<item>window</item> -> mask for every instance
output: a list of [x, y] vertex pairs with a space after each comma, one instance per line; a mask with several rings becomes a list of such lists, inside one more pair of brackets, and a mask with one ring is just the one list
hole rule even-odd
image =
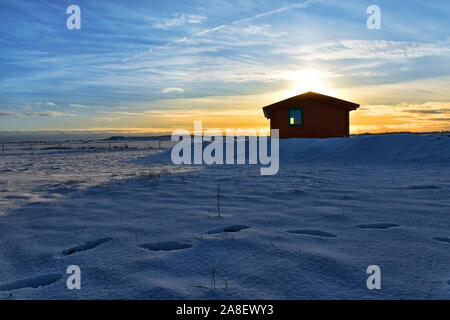
[[288, 112], [288, 125], [291, 126], [303, 126], [304, 122], [303, 117], [303, 108], [290, 108]]

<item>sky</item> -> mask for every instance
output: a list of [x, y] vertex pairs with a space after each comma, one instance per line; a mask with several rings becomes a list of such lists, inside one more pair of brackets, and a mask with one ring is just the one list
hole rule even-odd
[[[303, 1], [258, 1], [254, 0], [200, 1], [86, 1], [0, 0], [0, 98], [0, 132], [106, 132], [132, 134], [168, 133], [177, 128], [192, 129], [194, 120], [202, 120], [204, 128], [250, 128], [268, 130], [269, 122], [263, 115], [261, 107], [307, 91], [319, 92], [361, 104], [359, 110], [350, 113], [351, 133], [411, 131], [435, 131], [450, 130], [450, 9], [448, 1], [317, 0]], [[81, 29], [67, 29], [66, 22], [70, 15], [65, 10], [71, 5], [78, 5], [81, 12]], [[381, 29], [369, 29], [366, 22], [370, 15], [366, 12], [369, 5], [378, 5], [381, 13]]]

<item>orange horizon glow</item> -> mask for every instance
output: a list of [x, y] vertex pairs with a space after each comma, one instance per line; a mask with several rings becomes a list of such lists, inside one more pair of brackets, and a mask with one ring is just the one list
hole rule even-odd
[[404, 86], [394, 85], [385, 85], [374, 87], [342, 88], [336, 86], [336, 79], [329, 73], [309, 68], [285, 73], [280, 76], [289, 80], [289, 84], [282, 90], [247, 95], [229, 96], [210, 96], [198, 98], [181, 98], [163, 99], [144, 105], [138, 106], [133, 110], [124, 112], [114, 111], [107, 111], [101, 112], [95, 116], [82, 119], [66, 118], [68, 126], [64, 128], [52, 127], [36, 131], [44, 131], [105, 132], [123, 134], [169, 134], [174, 130], [182, 128], [192, 132], [194, 121], [203, 121], [203, 129], [253, 129], [268, 134], [270, 129], [270, 121], [264, 117], [262, 107], [308, 91], [312, 91], [361, 104], [360, 108], [355, 111], [350, 112], [350, 134], [398, 132], [423, 132], [450, 131], [450, 102], [435, 101], [416, 103], [409, 103], [401, 102], [393, 104], [371, 103], [380, 100], [381, 92], [389, 92], [390, 96], [399, 101], [404, 93], [412, 90], [420, 84], [412, 83]]
[[[372, 100], [379, 95], [377, 89], [363, 88], [356, 89], [340, 88], [333, 87], [332, 75], [318, 70], [310, 69], [305, 69], [282, 74], [283, 78], [290, 79], [290, 84], [283, 90], [253, 95], [229, 96], [220, 96], [190, 99], [172, 99], [169, 103], [165, 102], [168, 107], [175, 107], [180, 108], [168, 111], [164, 109], [144, 111], [139, 118], [129, 116], [128, 121], [133, 122], [135, 130], [138, 126], [141, 133], [146, 131], [146, 124], [152, 123], [152, 128], [147, 128], [148, 132], [162, 131], [169, 132], [179, 128], [183, 128], [192, 131], [194, 121], [202, 121], [204, 129], [217, 129], [224, 130], [228, 128], [255, 129], [262, 132], [270, 132], [270, 121], [263, 116], [262, 107], [308, 91], [315, 92], [358, 103], [365, 100]], [[450, 130], [450, 117], [437, 112], [446, 111], [450, 114], [450, 102], [441, 102], [437, 101], [418, 104], [409, 103], [385, 104], [363, 104], [355, 111], [350, 112], [350, 134], [371, 133], [402, 132], [425, 132]], [[123, 117], [118, 117], [117, 122], [123, 121]], [[112, 124], [117, 124], [113, 119], [109, 119]], [[212, 109], [211, 105], [218, 105]], [[103, 122], [108, 119], [99, 119]]]

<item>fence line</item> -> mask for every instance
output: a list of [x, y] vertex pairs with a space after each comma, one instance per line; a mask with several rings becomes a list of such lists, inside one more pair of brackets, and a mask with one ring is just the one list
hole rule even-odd
[[131, 149], [129, 150], [168, 149], [176, 145], [180, 141], [162, 140], [136, 141], [128, 141], [93, 141], [85, 143], [72, 141], [64, 142], [41, 142], [37, 143], [33, 142], [20, 142], [9, 144], [1, 143], [1, 155], [6, 156], [8, 146], [9, 155], [12, 155], [29, 152], [49, 152], [53, 151], [59, 153], [65, 151], [103, 150], [111, 151], [116, 150]]

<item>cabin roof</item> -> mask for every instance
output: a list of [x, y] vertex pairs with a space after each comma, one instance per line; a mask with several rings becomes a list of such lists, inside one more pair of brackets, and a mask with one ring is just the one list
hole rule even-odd
[[291, 104], [295, 104], [301, 101], [308, 100], [314, 100], [323, 102], [329, 104], [335, 105], [335, 106], [344, 108], [349, 111], [357, 109], [360, 105], [355, 103], [340, 99], [310, 91], [305, 93], [304, 93], [263, 107], [263, 111], [266, 118], [270, 118], [269, 113], [275, 110], [279, 107], [285, 106], [289, 106]]

